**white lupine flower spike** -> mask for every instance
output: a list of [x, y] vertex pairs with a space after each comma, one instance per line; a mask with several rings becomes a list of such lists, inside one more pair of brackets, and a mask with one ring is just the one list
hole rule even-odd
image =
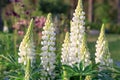
[[17, 54], [21, 57], [18, 58], [18, 63], [22, 63], [26, 66], [25, 69], [25, 80], [30, 80], [30, 68], [32, 65], [32, 64], [35, 60], [35, 46], [33, 40], [33, 31], [32, 33], [33, 29], [33, 25], [32, 27], [33, 21], [33, 19], [32, 19], [28, 28], [27, 32], [22, 41], [19, 48], [19, 53]]
[[96, 55], [95, 60], [96, 63], [100, 63], [99, 69], [102, 70], [106, 68], [100, 66], [107, 66], [112, 67], [113, 63], [113, 60], [111, 58], [108, 46], [108, 43], [105, 36], [105, 27], [103, 23], [99, 37], [96, 44], [96, 50], [95, 57]]
[[24, 63], [25, 66], [27, 63], [27, 59], [30, 59], [31, 61], [31, 65], [33, 61], [34, 63], [35, 55], [35, 46], [33, 40], [33, 31], [32, 33], [33, 29], [33, 26], [32, 25], [33, 19], [32, 19], [28, 28], [27, 32], [22, 41], [19, 48], [19, 53], [17, 54], [21, 57], [18, 58], [18, 63]]
[[85, 33], [82, 41], [81, 49], [80, 53], [81, 53], [79, 56], [83, 62], [84, 66], [85, 67], [89, 65], [90, 63], [91, 65], [90, 54], [90, 53], [87, 46], [86, 34]]
[[65, 36], [65, 39], [63, 44], [62, 45], [62, 49], [61, 60], [62, 64], [68, 64], [69, 62], [69, 51], [68, 53], [69, 49], [69, 32], [67, 32]]
[[[41, 64], [43, 67], [44, 71], [42, 72], [44, 72], [44, 76], [48, 77], [49, 78], [46, 80], [48, 80], [54, 77], [54, 73], [55, 65], [54, 65], [56, 60], [55, 49], [56, 51], [55, 44], [55, 39], [56, 41], [55, 35], [56, 35], [54, 26], [52, 20], [51, 14], [49, 13], [47, 17], [47, 18], [44, 28], [43, 26], [44, 31], [42, 33], [43, 37], [42, 35], [42, 41], [41, 42], [42, 48], [41, 49], [42, 51], [40, 55], [41, 55]], [[47, 76], [49, 75], [50, 77]]]
[[71, 65], [71, 66], [76, 63], [80, 63], [82, 59], [80, 56], [81, 55], [80, 51], [81, 51], [82, 40], [85, 32], [85, 26], [84, 28], [85, 22], [84, 23], [85, 17], [85, 12], [83, 10], [82, 0], [79, 0], [78, 3], [76, 10], [75, 8], [75, 13], [73, 15], [73, 19], [72, 17], [70, 32], [71, 30], [70, 37], [70, 47], [69, 58], [70, 62], [69, 65]]
[[[69, 32], [66, 32], [65, 39], [64, 38], [64, 43], [62, 45], [62, 51], [61, 49], [62, 52], [61, 57], [61, 61], [62, 65], [69, 65]], [[64, 69], [64, 66], [63, 69], [63, 80], [69, 80], [67, 77], [67, 73]]]

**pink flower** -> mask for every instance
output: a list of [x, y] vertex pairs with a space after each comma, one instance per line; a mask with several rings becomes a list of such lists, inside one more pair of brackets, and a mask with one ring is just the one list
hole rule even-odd
[[17, 23], [16, 22], [13, 26], [14, 29], [19, 30], [20, 29], [20, 25]]
[[35, 20], [35, 26], [39, 28], [42, 28], [44, 26], [46, 19], [46, 18], [42, 16], [40, 17], [36, 17]]
[[18, 31], [18, 35], [23, 36], [24, 35], [24, 31]]

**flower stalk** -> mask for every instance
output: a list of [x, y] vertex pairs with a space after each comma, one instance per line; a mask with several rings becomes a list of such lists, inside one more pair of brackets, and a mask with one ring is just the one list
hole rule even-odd
[[25, 80], [30, 80], [30, 78], [31, 74], [30, 76], [31, 72], [30, 74], [31, 70], [30, 68], [31, 64], [30, 59], [28, 57], [27, 62], [25, 70]]
[[33, 18], [30, 22], [30, 24], [28, 28], [27, 32], [22, 41], [19, 48], [19, 54], [18, 52], [19, 58], [18, 59], [18, 63], [23, 63], [25, 66], [25, 75], [24, 79], [26, 80], [30, 80], [31, 74], [30, 75], [31, 69], [33, 62], [35, 62], [35, 48], [33, 40], [33, 31], [32, 33], [33, 29], [33, 25], [32, 27], [33, 20]]
[[[96, 48], [96, 50], [95, 57], [96, 55], [95, 60], [96, 63], [100, 63], [99, 68], [100, 71], [107, 68], [108, 67], [112, 67], [113, 63], [113, 60], [111, 58], [108, 46], [108, 43], [105, 36], [105, 27], [103, 23], [102, 26], [101, 31], [99, 37], [97, 41]], [[106, 68], [104, 67], [101, 66], [106, 66]]]
[[69, 62], [69, 41], [70, 43], [69, 36], [69, 32], [66, 32], [64, 43], [62, 45], [62, 50], [61, 61], [63, 65], [66, 64], [70, 63]]
[[[61, 59], [62, 65], [70, 65], [69, 64], [69, 32], [66, 32], [64, 43], [62, 45], [62, 52]], [[69, 80], [68, 76], [67, 78], [67, 73], [64, 67], [65, 66], [61, 67], [63, 68], [63, 80]]]
[[81, 55], [80, 57], [81, 53], [80, 50], [81, 52], [81, 47], [83, 38], [85, 31], [85, 26], [84, 28], [85, 22], [84, 23], [85, 17], [85, 12], [83, 10], [82, 0], [78, 0], [78, 4], [76, 10], [75, 8], [75, 13], [73, 13], [73, 19], [72, 17], [70, 32], [71, 30], [70, 37], [70, 48], [69, 52], [70, 50], [69, 55], [70, 55], [69, 58], [70, 62], [69, 65], [71, 65], [71, 66], [76, 63], [80, 63], [82, 60], [81, 56], [82, 57]]
[[56, 50], [55, 45], [55, 39], [56, 41], [55, 35], [56, 35], [54, 26], [52, 20], [52, 15], [49, 13], [47, 17], [47, 18], [44, 28], [43, 26], [44, 31], [42, 31], [42, 39], [41, 44], [42, 46], [41, 51], [42, 51], [40, 55], [41, 55], [41, 59], [40, 57], [41, 61], [41, 65], [43, 66], [43, 76], [44, 76], [48, 79], [46, 80], [53, 79], [55, 74], [54, 73], [55, 65], [54, 65], [56, 61], [56, 57], [55, 50]]
[[81, 53], [80, 51], [81, 55], [79, 55], [79, 56], [83, 62], [83, 66], [85, 67], [89, 65], [90, 63], [91, 65], [90, 54], [90, 53], [87, 46], [86, 34], [84, 34], [81, 47]]

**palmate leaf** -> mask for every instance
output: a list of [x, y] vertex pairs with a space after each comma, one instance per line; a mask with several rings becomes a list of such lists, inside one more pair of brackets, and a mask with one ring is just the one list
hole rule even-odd
[[79, 70], [79, 68], [77, 64], [73, 64], [73, 67], [72, 67], [75, 72], [77, 73], [81, 72]]
[[84, 74], [88, 75], [98, 73], [98, 71], [94, 69], [98, 66], [97, 65], [93, 66], [91, 63], [90, 65], [86, 66], [83, 72]]
[[[80, 76], [81, 75], [82, 76], [93, 75], [99, 72], [96, 70], [97, 65], [94, 66], [91, 64], [85, 67], [84, 67], [82, 62], [78, 63], [80, 64], [74, 64], [73, 66], [63, 65], [65, 69], [70, 76], [70, 77], [76, 76]], [[72, 75], [70, 75], [70, 74], [71, 74]]]
[[63, 67], [66, 69], [64, 70], [68, 72], [67, 73], [75, 74], [76, 72], [71, 66], [67, 65], [63, 65]]
[[92, 69], [92, 64], [89, 65], [85, 67], [83, 72], [86, 72], [84, 73], [91, 71]]

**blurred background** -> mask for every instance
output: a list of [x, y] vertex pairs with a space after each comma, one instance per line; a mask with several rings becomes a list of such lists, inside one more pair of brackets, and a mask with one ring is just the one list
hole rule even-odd
[[[77, 0], [0, 0], [0, 30], [3, 30], [3, 27], [6, 23], [9, 24], [9, 29], [11, 29], [14, 22], [21, 19], [21, 18], [25, 19], [29, 19], [31, 17], [42, 16], [46, 16], [46, 14], [50, 12], [54, 15], [54, 19], [56, 22], [56, 24], [59, 26], [64, 24], [64, 28], [68, 28], [69, 30], [69, 22], [73, 15], [72, 15], [77, 4]], [[102, 23], [106, 23], [106, 31], [109, 33], [120, 33], [120, 8], [120, 0], [83, 0], [84, 8], [85, 13], [86, 11], [86, 27], [90, 29], [100, 29], [100, 27]], [[57, 23], [57, 22], [59, 23], [59, 20], [64, 21], [60, 23], [62, 24], [58, 24]], [[13, 20], [16, 18], [16, 21]]]

